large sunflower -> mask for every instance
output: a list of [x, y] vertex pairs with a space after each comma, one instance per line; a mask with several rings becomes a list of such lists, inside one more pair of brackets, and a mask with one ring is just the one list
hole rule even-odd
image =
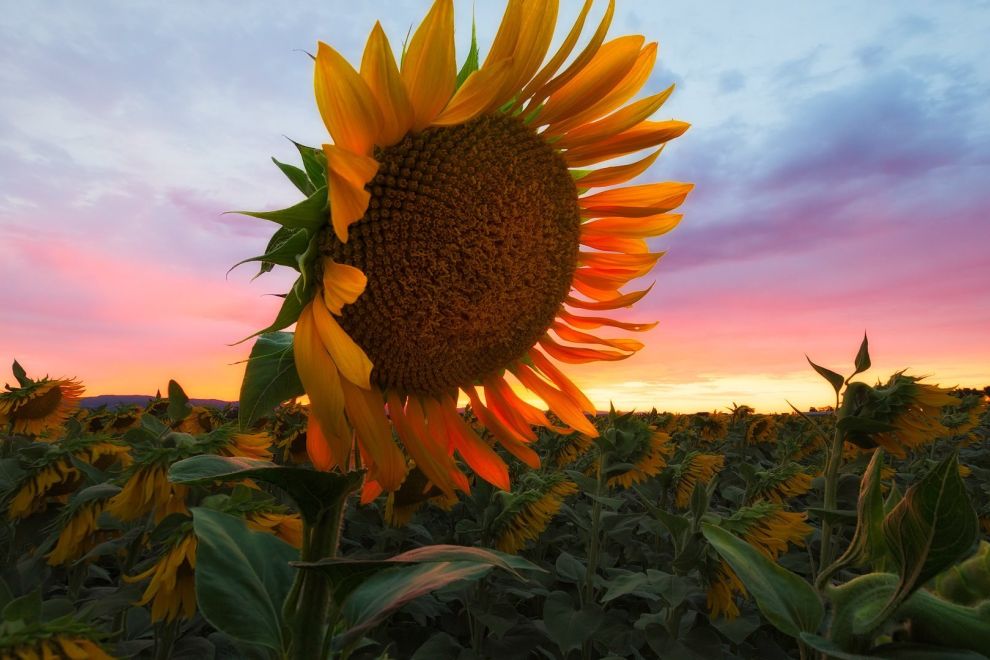
[[[648, 121], [670, 95], [673, 87], [625, 105], [648, 82], [658, 47], [637, 35], [605, 40], [615, 7], [611, 0], [589, 42], [571, 60], [593, 2], [587, 0], [558, 50], [547, 59], [558, 12], [557, 0], [510, 0], [488, 56], [480, 64], [475, 44], [459, 72], [455, 62], [452, 0], [436, 0], [397, 61], [380, 23], [372, 29], [358, 70], [329, 45], [319, 43], [315, 59], [315, 91], [318, 108], [332, 140], [318, 155], [327, 180], [298, 210], [325, 198], [330, 217], [296, 261], [313, 264], [294, 338], [294, 361], [312, 407], [306, 442], [313, 464], [323, 469], [352, 466], [354, 439], [375, 491], [398, 489], [408, 471], [407, 456], [446, 495], [469, 487], [455, 461], [454, 452], [477, 474], [501, 489], [510, 487], [506, 464], [456, 411], [462, 394], [480, 421], [506, 450], [534, 468], [540, 461], [528, 445], [535, 437], [532, 425], [550, 426], [546, 413], [520, 399], [508, 377], [544, 401], [570, 431], [598, 435], [587, 417], [596, 407], [552, 362], [577, 363], [628, 358], [643, 346], [638, 340], [601, 338], [588, 331], [604, 327], [643, 332], [656, 324], [622, 322], [595, 313], [631, 306], [649, 291], [620, 292], [629, 281], [646, 275], [664, 253], [650, 251], [645, 239], [670, 231], [682, 217], [673, 213], [693, 186], [674, 182], [617, 187], [644, 172], [659, 157], [660, 147], [636, 160], [594, 170], [578, 169], [665, 144], [689, 128], [683, 121]], [[393, 439], [393, 427], [406, 453]]]

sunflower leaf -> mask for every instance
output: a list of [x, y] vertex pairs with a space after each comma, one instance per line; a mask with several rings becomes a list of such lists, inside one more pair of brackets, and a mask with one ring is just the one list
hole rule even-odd
[[[281, 403], [291, 398], [303, 395], [304, 391], [296, 371], [292, 343], [294, 334], [283, 332], [263, 333], [255, 343], [249, 358], [240, 392], [238, 416], [238, 422], [241, 429], [248, 430], [255, 421], [270, 414], [273, 409]], [[294, 296], [286, 296], [286, 305], [290, 304]]]
[[326, 156], [322, 150], [307, 146], [293, 141], [294, 145], [300, 154], [305, 171], [314, 189], [314, 191], [327, 184], [326, 173]]
[[282, 163], [272, 156], [272, 160], [275, 164], [297, 188], [301, 192], [308, 197], [315, 191], [315, 187], [305, 171], [293, 165]]
[[806, 355], [806, 359], [816, 372], [828, 381], [833, 387], [837, 395], [845, 383], [845, 379], [839, 374], [824, 367], [818, 365], [813, 362]]
[[[268, 271], [275, 265], [280, 265], [294, 268], [298, 267], [297, 257], [308, 249], [311, 235], [307, 229], [295, 229], [287, 227], [282, 227], [277, 231], [269, 245], [268, 250], [265, 254], [245, 259], [238, 262], [231, 267], [228, 273], [239, 266], [251, 262], [262, 262], [262, 268], [255, 278]], [[274, 240], [279, 237], [278, 243]]]
[[871, 367], [871, 360], [869, 355], [867, 335], [864, 332], [864, 337], [855, 359], [855, 372], [850, 376], [850, 380], [854, 376], [867, 370]]
[[19, 384], [23, 387], [30, 385], [32, 381], [27, 376], [26, 372], [16, 359], [12, 366], [12, 372]]
[[473, 16], [472, 18], [472, 35], [470, 48], [466, 59], [456, 78], [456, 88], [460, 88], [469, 75], [479, 69], [479, 49], [476, 36], [476, 24]]
[[287, 208], [274, 211], [234, 211], [233, 213], [269, 220], [286, 227], [309, 229], [314, 235], [328, 220], [329, 214], [327, 204], [327, 189], [325, 184], [305, 200], [297, 204]]
[[791, 637], [798, 638], [801, 632], [816, 633], [824, 617], [823, 605], [814, 589], [799, 576], [773, 562], [751, 545], [730, 532], [715, 525], [704, 523], [700, 526], [705, 537], [722, 558], [730, 565], [746, 588], [753, 596], [761, 612], [774, 627]]
[[174, 380], [170, 380], [168, 384], [168, 406], [167, 413], [172, 422], [177, 423], [184, 419], [191, 413], [192, 409], [188, 397], [181, 386]]

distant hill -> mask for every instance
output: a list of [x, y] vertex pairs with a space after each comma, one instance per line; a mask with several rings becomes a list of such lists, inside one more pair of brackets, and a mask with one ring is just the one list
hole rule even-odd
[[[83, 397], [80, 402], [80, 406], [85, 409], [94, 409], [105, 405], [109, 409], [116, 408], [122, 406], [134, 405], [143, 406], [155, 398], [150, 395], [100, 395], [89, 397]], [[209, 406], [221, 408], [233, 402], [212, 399], [190, 399], [190, 404], [194, 406]]]

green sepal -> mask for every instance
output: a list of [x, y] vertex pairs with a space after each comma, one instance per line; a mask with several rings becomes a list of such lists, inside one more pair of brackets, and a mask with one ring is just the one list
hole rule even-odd
[[290, 227], [298, 229], [307, 229], [314, 234], [324, 225], [328, 222], [329, 214], [327, 203], [327, 188], [325, 184], [305, 200], [288, 208], [272, 211], [255, 212], [251, 211], [234, 211], [234, 213], [255, 217], [272, 221], [285, 227]]
[[324, 152], [320, 149], [311, 147], [292, 141], [300, 154], [305, 171], [313, 187], [314, 191], [327, 184], [326, 169], [326, 157]]
[[472, 30], [471, 43], [467, 57], [456, 78], [456, 88], [460, 88], [469, 75], [478, 70], [479, 66], [479, 49], [476, 36], [476, 24], [473, 16], [472, 18]]
[[272, 156], [272, 161], [293, 184], [301, 192], [308, 197], [314, 192], [316, 188], [305, 171], [293, 165], [282, 163]]
[[256, 278], [262, 274], [269, 271], [276, 265], [287, 266], [298, 270], [298, 257], [309, 249], [311, 235], [309, 230], [286, 227], [281, 227], [271, 238], [265, 254], [245, 259], [238, 262], [229, 269], [227, 274], [239, 266], [251, 262], [262, 262], [261, 270], [252, 279]]

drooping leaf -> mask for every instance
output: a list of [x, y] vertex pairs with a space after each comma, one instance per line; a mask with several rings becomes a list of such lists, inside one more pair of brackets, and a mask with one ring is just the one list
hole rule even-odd
[[276, 158], [272, 157], [272, 160], [275, 164], [296, 187], [301, 192], [308, 197], [316, 190], [306, 172], [295, 166], [278, 161]]
[[25, 387], [31, 383], [31, 381], [27, 376], [25, 369], [20, 364], [17, 360], [14, 360], [12, 367], [12, 372], [15, 378], [18, 382], [20, 386]]
[[806, 359], [816, 372], [828, 381], [833, 387], [837, 395], [842, 388], [845, 381], [844, 377], [835, 372], [814, 363], [806, 355]]
[[[238, 421], [241, 430], [248, 430], [259, 419], [270, 414], [275, 407], [289, 399], [304, 395], [304, 390], [296, 370], [292, 346], [293, 334], [284, 332], [272, 332], [259, 336], [250, 354], [241, 387], [239, 400]], [[285, 307], [293, 296], [286, 297]]]
[[299, 229], [307, 229], [314, 234], [330, 219], [327, 204], [327, 188], [324, 184], [305, 200], [290, 207], [273, 211], [235, 211], [235, 213], [268, 220], [283, 226]]
[[337, 502], [360, 486], [364, 473], [360, 471], [344, 474], [325, 472], [299, 467], [289, 467], [254, 459], [208, 455], [200, 455], [178, 461], [172, 465], [169, 471], [169, 479], [175, 483], [187, 484], [252, 479], [269, 483], [283, 490], [291, 496], [304, 519], [310, 522], [317, 522], [324, 511], [329, 510]]
[[869, 631], [881, 624], [909, 594], [939, 573], [964, 557], [971, 549], [979, 533], [978, 518], [959, 473], [957, 455], [953, 454], [942, 461], [923, 478], [909, 488], [902, 499], [886, 517], [883, 522], [883, 535], [894, 565], [898, 569], [900, 580], [897, 590], [884, 609], [869, 624]]
[[803, 632], [817, 632], [824, 616], [824, 609], [816, 591], [799, 576], [785, 569], [769, 559], [753, 546], [718, 526], [705, 523], [701, 527], [704, 536], [719, 554], [731, 567], [755, 600], [764, 617], [781, 632], [796, 638]]
[[286, 646], [282, 628], [281, 611], [292, 582], [293, 574], [289, 562], [297, 559], [298, 553], [293, 547], [273, 535], [249, 530], [243, 520], [227, 514], [203, 508], [193, 508], [194, 529], [198, 541], [196, 557], [196, 593], [199, 610], [212, 626], [238, 640], [267, 647], [280, 653]]
[[169, 402], [167, 410], [168, 417], [174, 422], [178, 422], [186, 418], [192, 411], [188, 397], [180, 385], [174, 380], [170, 380], [168, 384], [168, 398]]
[[274, 241], [269, 247], [265, 254], [245, 259], [233, 265], [228, 272], [246, 263], [259, 262], [266, 264], [287, 266], [295, 269], [298, 265], [297, 257], [308, 249], [312, 234], [306, 229], [297, 229], [289, 227], [281, 227], [275, 235], [287, 230], [278, 241]]
[[883, 465], [883, 449], [877, 448], [874, 453], [862, 477], [857, 504], [857, 515], [855, 532], [846, 551], [826, 573], [831, 573], [846, 565], [864, 566], [869, 564], [878, 565], [888, 553], [883, 531], [884, 511], [881, 477]]

